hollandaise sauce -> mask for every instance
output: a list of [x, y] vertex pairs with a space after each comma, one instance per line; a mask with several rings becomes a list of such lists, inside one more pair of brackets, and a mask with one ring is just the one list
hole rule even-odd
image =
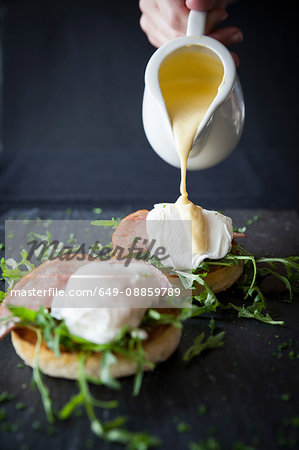
[[181, 50], [174, 52], [165, 59], [161, 65], [159, 72], [159, 84], [171, 122], [174, 134], [176, 145], [180, 160], [181, 170], [180, 196], [176, 203], [182, 220], [192, 220], [192, 253], [204, 253], [207, 247], [207, 233], [201, 207], [193, 204], [188, 198], [186, 186], [186, 173], [188, 156], [191, 150], [196, 132], [208, 109], [216, 96], [223, 79], [224, 71], [222, 62], [216, 57], [203, 51], [200, 46], [193, 45]]

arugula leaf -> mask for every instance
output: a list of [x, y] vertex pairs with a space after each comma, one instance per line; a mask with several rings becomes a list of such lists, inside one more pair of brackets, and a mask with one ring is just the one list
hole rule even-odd
[[13, 315], [19, 318], [23, 323], [27, 322], [31, 323], [35, 323], [37, 315], [37, 312], [29, 309], [25, 307], [18, 307], [9, 304], [5, 306], [11, 311]]
[[120, 221], [121, 220], [115, 220], [117, 219], [113, 218], [110, 220], [96, 220], [91, 222], [91, 225], [97, 226], [112, 227], [116, 228], [119, 225]]
[[58, 413], [58, 417], [60, 420], [64, 420], [68, 418], [69, 418], [72, 413], [77, 407], [82, 405], [84, 402], [84, 394], [80, 392], [80, 393], [73, 396], [71, 398]]
[[148, 448], [160, 446], [162, 443], [161, 439], [156, 436], [153, 436], [145, 432], [133, 432], [123, 429], [117, 428], [119, 429], [114, 429], [105, 433], [106, 440], [110, 442], [116, 442], [121, 444], [125, 444], [128, 450], [147, 450]]
[[35, 384], [40, 392], [45, 411], [47, 418], [50, 423], [54, 422], [54, 414], [52, 408], [52, 401], [50, 397], [49, 389], [47, 387], [43, 382], [41, 374], [39, 368], [39, 357], [42, 340], [42, 333], [40, 329], [36, 329], [37, 337], [37, 341], [35, 349], [34, 357], [33, 372], [33, 379]]
[[106, 349], [103, 353], [102, 351], [101, 360], [101, 367], [99, 376], [102, 383], [111, 388], [119, 390], [121, 387], [120, 382], [114, 378], [110, 375], [110, 367], [114, 364], [115, 364], [117, 360], [116, 358], [111, 351], [107, 350]]
[[87, 379], [85, 373], [85, 367], [86, 355], [80, 353], [79, 358], [78, 381], [80, 392], [75, 400], [73, 397], [73, 404], [78, 403], [82, 400], [91, 423], [91, 429], [96, 435], [110, 442], [116, 442], [126, 444], [128, 449], [137, 450], [141, 448], [146, 450], [150, 447], [160, 445], [161, 443], [160, 439], [143, 432], [139, 432], [135, 433], [123, 428], [119, 428], [119, 426], [123, 425], [125, 421], [125, 417], [119, 417], [109, 422], [103, 424], [97, 417], [94, 409], [94, 405], [98, 405], [98, 401], [93, 398], [89, 390]]
[[12, 400], [13, 399], [16, 397], [16, 394], [9, 394], [7, 393], [9, 392], [5, 391], [0, 394], [0, 403]]
[[200, 306], [192, 305], [192, 308], [183, 308], [179, 315], [178, 320], [183, 321], [189, 318], [198, 316], [204, 313], [212, 312], [216, 311], [217, 307], [221, 305], [211, 288], [204, 279], [208, 272], [199, 273], [195, 273], [179, 271], [174, 271], [180, 278], [184, 286], [188, 289], [192, 288], [196, 290], [196, 283], [204, 287], [204, 290], [200, 294], [193, 297], [194, 300], [200, 304]]
[[174, 273], [179, 276], [180, 279], [185, 289], [195, 289], [194, 283], [197, 282], [197, 283], [205, 285], [201, 280], [208, 274], [205, 272], [201, 274], [197, 274], [190, 271], [184, 271], [174, 270]]
[[[28, 252], [24, 249], [20, 251], [21, 259], [19, 263], [15, 259], [11, 258], [6, 259], [2, 258], [0, 262], [0, 267], [2, 271], [2, 279], [8, 283], [8, 288], [7, 293], [13, 287], [15, 283], [35, 267], [31, 262], [27, 260]], [[21, 268], [25, 266], [26, 270]], [[3, 297], [3, 294], [0, 296]]]
[[215, 318], [211, 318], [209, 322], [210, 334], [213, 335], [216, 327], [214, 319]]
[[102, 437], [104, 433], [104, 429], [103, 425], [96, 416], [93, 405], [94, 401], [92, 396], [91, 396], [85, 374], [85, 367], [86, 355], [80, 354], [78, 356], [78, 384], [80, 389], [80, 393], [82, 396], [84, 405], [88, 416], [91, 423], [91, 429], [97, 436]]
[[198, 443], [194, 442], [193, 441], [189, 443], [189, 450], [223, 450], [223, 448], [220, 444], [218, 440], [214, 437], [207, 437], [209, 438], [203, 440]]
[[[82, 387], [79, 383], [80, 391], [79, 393], [71, 397], [71, 398], [63, 407], [58, 413], [58, 417], [60, 420], [64, 420], [70, 417], [70, 416], [77, 407], [85, 404], [86, 400], [85, 395], [85, 390], [82, 391]], [[114, 408], [118, 406], [118, 402], [114, 400], [107, 402], [95, 399], [90, 395], [89, 398], [93, 406], [96, 406], [104, 408]], [[84, 373], [84, 375], [86, 382], [90, 381], [90, 377]], [[94, 379], [99, 382], [99, 379]], [[99, 384], [101, 383], [96, 383]]]
[[214, 312], [221, 305], [214, 293], [212, 289], [206, 282], [204, 278], [207, 274], [207, 272], [199, 273], [176, 271], [175, 272], [180, 278], [184, 286], [184, 287], [196, 289], [196, 284], [203, 286], [203, 290], [200, 294], [193, 297], [193, 298], [197, 303], [190, 308], [182, 308], [178, 317], [178, 321], [183, 321], [189, 318], [195, 317], [205, 313]]
[[193, 357], [200, 355], [204, 351], [210, 349], [221, 348], [224, 344], [223, 339], [225, 334], [224, 330], [215, 335], [210, 335], [204, 342], [205, 333], [203, 332], [195, 338], [194, 342], [185, 353], [183, 356], [183, 361], [189, 362]]
[[152, 369], [156, 366], [155, 365], [147, 360], [145, 351], [143, 349], [141, 340], [137, 338], [135, 341], [136, 341], [137, 358], [136, 361], [137, 367], [135, 376], [134, 380], [133, 395], [136, 396], [139, 394], [141, 387], [143, 376], [144, 369], [145, 365], [146, 365]]
[[[289, 297], [292, 301], [294, 292], [299, 292], [299, 257], [275, 258], [261, 257], [263, 258], [256, 258], [248, 253], [245, 249], [238, 245], [234, 245], [230, 254], [220, 260], [214, 261], [205, 260], [205, 270], [207, 270], [207, 266], [219, 265], [220, 266], [228, 266], [238, 264], [241, 259], [244, 264], [244, 271], [242, 276], [235, 285], [239, 289], [243, 292], [245, 301], [252, 297], [252, 304], [248, 305], [244, 304], [241, 306], [231, 304], [225, 305], [219, 305], [223, 308], [231, 308], [238, 311], [238, 317], [247, 318], [251, 318], [273, 325], [280, 325], [284, 322], [273, 320], [269, 314], [262, 314], [266, 309], [266, 299], [258, 284], [258, 280], [271, 275], [276, 277], [283, 282], [286, 288], [289, 292]], [[280, 266], [284, 267], [286, 274], [284, 275], [278, 272]], [[198, 269], [203, 270], [200, 264]]]
[[[270, 267], [263, 267], [259, 269], [259, 274], [261, 277], [265, 277], [269, 275], [273, 275], [282, 281], [286, 287], [289, 292], [289, 298], [291, 302], [293, 298], [293, 292], [299, 292], [299, 263], [296, 262], [299, 261], [299, 257], [277, 258], [262, 257], [257, 259], [257, 263], [262, 264], [266, 264]], [[287, 274], [283, 275], [277, 272], [279, 263], [284, 268], [286, 273]]]
[[4, 299], [6, 295], [7, 294], [3, 291], [0, 291], [0, 305]]
[[239, 227], [235, 227], [234, 225], [233, 230], [234, 232], [241, 233], [245, 233], [247, 228], [245, 227], [247, 226]]
[[285, 323], [282, 321], [274, 321], [268, 313], [264, 316], [258, 309], [253, 310], [255, 309], [246, 308], [244, 305], [240, 307], [230, 303], [229, 305], [238, 312], [238, 317], [243, 318], [249, 318], [256, 319], [262, 322], [273, 325], [282, 325]]
[[153, 324], [155, 325], [170, 324], [177, 327], [178, 328], [182, 328], [182, 321], [179, 315], [168, 313], [163, 313], [154, 309], [148, 309], [144, 315], [142, 320], [142, 324], [149, 325]]

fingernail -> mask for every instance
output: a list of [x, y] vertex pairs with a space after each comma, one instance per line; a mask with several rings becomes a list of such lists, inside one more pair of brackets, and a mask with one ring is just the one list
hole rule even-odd
[[230, 37], [231, 44], [232, 43], [237, 43], [242, 41], [243, 39], [243, 34], [240, 32], [235, 32], [237, 33], [233, 33]]

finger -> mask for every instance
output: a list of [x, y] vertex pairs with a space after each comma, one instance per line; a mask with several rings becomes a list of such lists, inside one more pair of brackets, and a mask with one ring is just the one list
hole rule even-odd
[[231, 54], [234, 60], [236, 67], [238, 67], [240, 63], [240, 60], [237, 54], [233, 52], [231, 52]]
[[239, 29], [235, 27], [225, 27], [227, 28], [222, 28], [214, 31], [209, 34], [209, 36], [221, 42], [223, 45], [228, 46], [234, 44], [239, 43], [243, 41], [243, 35], [240, 29]]
[[163, 35], [163, 38], [167, 39], [168, 41], [176, 38], [185, 34], [185, 29], [184, 25], [183, 28], [178, 30], [174, 29], [168, 22], [168, 18], [163, 15], [159, 12], [159, 14], [156, 14], [155, 17], [145, 14], [146, 20], [146, 26], [148, 29], [148, 31], [152, 31], [154, 29]]
[[[169, 30], [172, 29], [184, 33], [187, 26], [187, 22], [188, 18], [189, 10], [187, 9], [183, 0], [163, 0], [163, 2], [158, 2], [154, 0], [139, 0], [139, 7], [142, 13], [146, 17], [146, 21], [142, 19], [149, 27], [148, 22], [155, 23], [157, 28], [160, 28], [162, 32], [165, 27], [165, 35], [169, 35]], [[146, 27], [142, 29], [146, 32], [148, 31]]]
[[226, 19], [228, 15], [224, 8], [214, 8], [207, 14], [207, 18], [205, 28], [205, 34], [211, 33], [220, 23]]
[[162, 27], [156, 22], [158, 21], [153, 22], [149, 16], [143, 14], [140, 19], [140, 26], [147, 36], [151, 44], [156, 47], [159, 47], [175, 37], [178, 37], [179, 33], [167, 27], [164, 23]]
[[139, 9], [140, 9], [142, 13], [151, 15], [152, 14], [156, 14], [158, 10], [157, 3], [156, 5], [156, 1], [152, 0], [139, 0]]
[[149, 41], [153, 46], [159, 48], [162, 44], [160, 33], [156, 30], [154, 33], [149, 24], [148, 16], [144, 14], [142, 14], [139, 21], [141, 29], [143, 30], [147, 37]]
[[188, 0], [186, 2], [186, 6], [191, 10], [202, 11], [206, 11], [211, 10], [215, 3], [216, 3], [215, 0]]
[[186, 31], [189, 12], [188, 8], [186, 6], [184, 1], [180, 0], [164, 0], [157, 3], [159, 9], [161, 14], [160, 14], [165, 20], [168, 25], [168, 27], [179, 32], [184, 34]]

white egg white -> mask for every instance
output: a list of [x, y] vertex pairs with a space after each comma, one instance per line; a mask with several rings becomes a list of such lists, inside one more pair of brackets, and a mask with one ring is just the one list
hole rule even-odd
[[[59, 320], [64, 319], [67, 327], [71, 333], [94, 343], [103, 344], [110, 342], [117, 337], [124, 325], [138, 327], [146, 310], [157, 303], [157, 296], [132, 295], [128, 296], [128, 288], [133, 293], [133, 289], [150, 288], [154, 289], [159, 287], [159, 280], [155, 268], [142, 262], [132, 261], [127, 268], [122, 262], [108, 261], [94, 261], [81, 267], [70, 276], [66, 287], [64, 296], [54, 296], [51, 311], [51, 315]], [[117, 289], [117, 295], [112, 295], [113, 289]], [[90, 292], [95, 293], [91, 297]]]
[[162, 263], [178, 270], [186, 270], [195, 269], [207, 258], [215, 260], [220, 259], [227, 255], [232, 248], [233, 230], [232, 219], [216, 211], [202, 210], [206, 225], [207, 239], [207, 250], [202, 254], [196, 254], [192, 252], [192, 221], [182, 221], [176, 204], [172, 203], [155, 204], [154, 207], [148, 214], [146, 220], [146, 227], [150, 242], [151, 240], [156, 239], [156, 247], [161, 246], [166, 249], [166, 254], [170, 256]]

